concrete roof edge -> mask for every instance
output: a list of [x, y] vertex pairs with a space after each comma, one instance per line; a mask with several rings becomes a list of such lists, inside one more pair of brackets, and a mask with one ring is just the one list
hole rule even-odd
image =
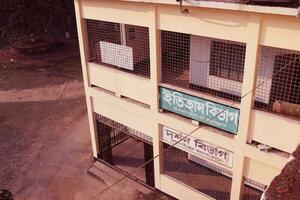
[[[249, 12], [253, 12], [265, 14], [271, 14], [280, 15], [293, 16], [297, 17], [299, 8], [295, 8], [277, 7], [267, 6], [249, 5], [234, 3], [223, 2], [203, 1], [199, 1], [185, 0], [183, 3], [184, 6], [200, 7], [205, 8], [209, 8], [220, 9], [238, 11]], [[118, 0], [121, 1], [130, 2], [151, 3], [162, 4], [175, 5], [179, 5], [177, 4], [179, 3], [174, 0]]]

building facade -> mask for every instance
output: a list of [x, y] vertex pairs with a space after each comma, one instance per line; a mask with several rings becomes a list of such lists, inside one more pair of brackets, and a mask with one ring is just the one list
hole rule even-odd
[[75, 5], [79, 40], [92, 144], [93, 156], [112, 163], [112, 148], [130, 137], [143, 141], [146, 183], [179, 199], [259, 199], [264, 189], [280, 171], [300, 141], [300, 20], [297, 16], [297, 9], [291, 8], [245, 5], [230, 3], [199, 1], [190, 1], [181, 7], [175, 0], [152, 0], [144, 1], [134, 0], [112, 1], [90, 0], [75, 0]]

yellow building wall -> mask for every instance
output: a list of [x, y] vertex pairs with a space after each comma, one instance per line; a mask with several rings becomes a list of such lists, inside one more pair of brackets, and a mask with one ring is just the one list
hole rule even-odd
[[[199, 7], [189, 7], [189, 14], [181, 14], [178, 7], [174, 5], [118, 1], [109, 1], [75, 0], [75, 4], [84, 80], [86, 93], [91, 136], [94, 157], [98, 152], [96, 137], [94, 113], [98, 113], [118, 122], [142, 132], [153, 138], [154, 156], [160, 152], [160, 124], [187, 134], [199, 127], [191, 121], [174, 114], [159, 113], [158, 107], [160, 74], [160, 52], [159, 29], [173, 31], [247, 43], [243, 88], [242, 95], [253, 89], [255, 83], [257, 70], [257, 51], [260, 45], [264, 45], [295, 50], [300, 50], [300, 20], [290, 15], [291, 11], [283, 9], [274, 9], [274, 13], [266, 14], [259, 12], [254, 12], [256, 8], [250, 7], [253, 12], [248, 12], [226, 8], [226, 4], [218, 9]], [[246, 143], [255, 140], [269, 145], [286, 152], [291, 153], [300, 141], [298, 134], [300, 130], [299, 121], [278, 116], [274, 114], [257, 111], [252, 108], [254, 97], [250, 95], [234, 106], [240, 109], [241, 113], [238, 136], [231, 136], [213, 128], [202, 127], [195, 132], [193, 136], [234, 152], [234, 167], [230, 169], [233, 173], [233, 183], [231, 199], [239, 199], [243, 177], [247, 177], [263, 184], [268, 185], [274, 176], [278, 174], [288, 158], [280, 154], [261, 152], [255, 147]], [[88, 62], [87, 34], [84, 19], [93, 19], [149, 27], [151, 79], [144, 78], [96, 64]], [[155, 158], [155, 182], [157, 188], [180, 199], [208, 199], [207, 197], [192, 189], [186, 187], [160, 173], [160, 160]], [[221, 103], [232, 106], [232, 102], [208, 97]], [[163, 84], [171, 89], [177, 87]], [[196, 93], [191, 91], [184, 91], [191, 94]], [[197, 97], [206, 95], [197, 93]], [[133, 99], [131, 101], [123, 97]]]

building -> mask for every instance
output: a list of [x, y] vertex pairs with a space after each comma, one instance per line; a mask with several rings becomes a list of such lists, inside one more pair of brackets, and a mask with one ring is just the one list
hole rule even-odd
[[[75, 4], [87, 104], [93, 152], [93, 156], [115, 165], [123, 162], [123, 169], [131, 170], [129, 163], [142, 164], [149, 163], [136, 174], [148, 184], [179, 199], [251, 199], [259, 199], [264, 190], [279, 173], [300, 141], [299, 133], [300, 129], [300, 23], [296, 8], [280, 6], [276, 7], [231, 3], [191, 0], [181, 3], [174, 0], [116, 0], [112, 1], [90, 0], [75, 0]], [[127, 157], [122, 157], [124, 149], [128, 150]]]

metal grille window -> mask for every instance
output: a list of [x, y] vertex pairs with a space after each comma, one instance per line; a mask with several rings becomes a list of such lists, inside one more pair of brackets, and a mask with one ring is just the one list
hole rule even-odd
[[242, 200], [260, 200], [264, 190], [266, 186], [262, 184], [256, 182], [250, 179], [246, 178], [244, 184], [243, 192], [242, 196]]
[[284, 49], [262, 46], [259, 53], [259, 72], [257, 78], [257, 85], [261, 85], [256, 89], [255, 102], [255, 108], [288, 116], [300, 118], [300, 52]]
[[228, 99], [234, 101], [240, 101], [243, 77], [246, 45], [242, 43], [198, 36], [167, 31], [161, 31], [161, 62], [162, 82], [207, 93]]
[[123, 132], [131, 136], [141, 138], [144, 142], [152, 144], [153, 140], [152, 137], [145, 134], [141, 132], [124, 125], [110, 119], [104, 116], [97, 114], [96, 117], [97, 122], [100, 122], [119, 131]]
[[[212, 41], [211, 43], [210, 62], [209, 74], [212, 75], [232, 80], [242, 82], [243, 78], [244, 65], [245, 57], [245, 47], [246, 46], [237, 44], [221, 42], [216, 41]], [[230, 52], [227, 50], [231, 50]]]
[[92, 62], [100, 63], [106, 66], [115, 68], [138, 75], [150, 78], [150, 60], [149, 37], [149, 31], [147, 27], [144, 27], [117, 23], [101, 21], [86, 19], [89, 49], [89, 60]]
[[[110, 126], [99, 121], [97, 121], [97, 125], [98, 141], [102, 142], [107, 140], [110, 145], [109, 144], [109, 148], [112, 148], [117, 145], [121, 143], [129, 138], [129, 135], [117, 129], [115, 129]], [[102, 149], [104, 146], [106, 145], [102, 145]], [[108, 149], [104, 149], [102, 150], [106, 150]], [[100, 135], [101, 133], [101, 137]]]
[[[231, 172], [211, 163], [208, 162], [198, 157], [193, 156], [190, 154], [174, 147], [171, 147], [168, 151], [164, 151], [162, 167], [163, 165], [162, 173], [167, 175], [180, 182], [206, 195], [218, 200], [223, 200], [230, 199], [231, 191], [231, 187], [232, 181], [230, 177], [231, 176]], [[163, 146], [165, 149], [169, 147], [169, 145], [163, 142]]]

